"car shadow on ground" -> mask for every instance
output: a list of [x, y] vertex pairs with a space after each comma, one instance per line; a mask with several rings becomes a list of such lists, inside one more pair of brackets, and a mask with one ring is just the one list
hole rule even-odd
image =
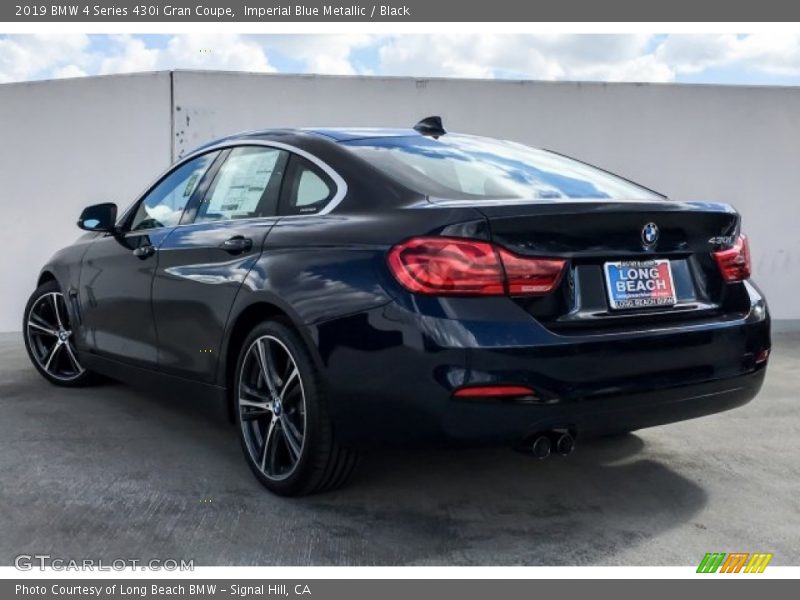
[[646, 445], [642, 437], [631, 434], [615, 438], [587, 440], [569, 457], [552, 457], [543, 461], [502, 448], [497, 449], [375, 452], [364, 458], [351, 486], [332, 494], [303, 500], [317, 509], [341, 515], [345, 509], [362, 531], [396, 537], [410, 543], [414, 539], [428, 539], [435, 549], [429, 558], [407, 556], [412, 562], [462, 564], [588, 564], [613, 562], [613, 555], [691, 519], [707, 502], [706, 492], [659, 461], [639, 457]]
[[[408, 448], [372, 449], [366, 452], [350, 484], [339, 491], [301, 499], [279, 499], [259, 489], [249, 501], [267, 509], [279, 503], [294, 517], [293, 534], [317, 540], [310, 562], [349, 564], [345, 557], [327, 554], [334, 547], [352, 545], [368, 564], [428, 563], [435, 564], [582, 564], [611, 559], [617, 550], [625, 549], [689, 519], [707, 503], [705, 491], [661, 462], [646, 457], [644, 435], [632, 434], [610, 438], [579, 440], [577, 450], [569, 457], [554, 456], [542, 461], [506, 448]], [[236, 450], [230, 467], [246, 478], [251, 477], [243, 462], [233, 428], [226, 425], [213, 406], [192, 406], [190, 400], [170, 399], [168, 407], [184, 420], [188, 411], [229, 440], [219, 451], [228, 457], [231, 444]], [[364, 548], [354, 540], [372, 540]], [[280, 556], [270, 557], [283, 563]]]
[[[450, 564], [610, 564], [618, 552], [629, 549], [691, 519], [707, 502], [704, 490], [646, 451], [646, 434], [580, 441], [573, 456], [539, 460], [504, 448], [392, 449], [372, 450], [364, 457], [350, 485], [338, 491], [300, 499], [279, 498], [262, 489], [246, 467], [234, 429], [218, 408], [184, 397], [146, 394], [112, 382], [86, 390], [59, 390], [38, 379], [35, 373], [19, 373], [6, 390], [30, 389], [37, 398], [18, 403], [12, 395], [7, 402], [22, 424], [7, 434], [34, 441], [39, 431], [65, 431], [41, 443], [10, 447], [4, 471], [9, 478], [26, 472], [27, 484], [6, 498], [24, 516], [8, 530], [63, 553], [90, 551], [101, 539], [103, 553], [120, 552], [122, 556], [191, 556], [198, 565], [344, 564], [349, 565]], [[39, 510], [49, 518], [41, 524], [33, 515]], [[53, 494], [68, 502], [47, 501]], [[36, 466], [37, 478], [31, 478], [29, 467]]]

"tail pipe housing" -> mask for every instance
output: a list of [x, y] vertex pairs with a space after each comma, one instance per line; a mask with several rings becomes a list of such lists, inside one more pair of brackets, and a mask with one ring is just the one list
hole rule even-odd
[[554, 430], [535, 434], [522, 448], [540, 460], [547, 458], [553, 453], [563, 456], [568, 456], [575, 450], [575, 437], [567, 430]]

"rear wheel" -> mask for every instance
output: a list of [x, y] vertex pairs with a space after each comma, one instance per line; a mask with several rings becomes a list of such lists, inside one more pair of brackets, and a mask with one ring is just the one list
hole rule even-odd
[[355, 467], [357, 457], [354, 451], [338, 444], [327, 408], [321, 377], [299, 335], [283, 322], [270, 320], [255, 327], [243, 344], [236, 367], [234, 397], [239, 436], [248, 465], [262, 484], [275, 493], [288, 496], [299, 496], [333, 489], [345, 483]]
[[41, 375], [56, 385], [72, 387], [85, 385], [90, 382], [92, 374], [83, 367], [78, 358], [75, 346], [72, 326], [64, 295], [56, 281], [48, 281], [41, 285], [31, 296], [25, 308], [23, 328], [26, 349], [32, 362]]

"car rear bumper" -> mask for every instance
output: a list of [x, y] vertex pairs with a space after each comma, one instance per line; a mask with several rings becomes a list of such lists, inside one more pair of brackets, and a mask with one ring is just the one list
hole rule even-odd
[[755, 397], [762, 385], [766, 370], [764, 367], [745, 375], [706, 382], [662, 387], [651, 391], [578, 399], [550, 404], [518, 406], [481, 403], [451, 402], [442, 423], [444, 434], [452, 439], [511, 442], [523, 440], [538, 432], [566, 428], [581, 435], [594, 435], [630, 431], [695, 418], [728, 410], [745, 404]]
[[[764, 379], [766, 364], [755, 357], [771, 346], [767, 307], [756, 287], [747, 284], [752, 304], [749, 313], [655, 328], [588, 335], [560, 335], [549, 331], [507, 299], [449, 300], [411, 310], [398, 303], [317, 325], [313, 329], [331, 396], [331, 406], [338, 432], [349, 441], [378, 443], [444, 439], [481, 443], [516, 444], [533, 434], [555, 428], [569, 428], [580, 435], [632, 430], [711, 414], [743, 405], [757, 394]], [[535, 390], [535, 397], [513, 401], [455, 399], [452, 393], [463, 386], [519, 384]]]

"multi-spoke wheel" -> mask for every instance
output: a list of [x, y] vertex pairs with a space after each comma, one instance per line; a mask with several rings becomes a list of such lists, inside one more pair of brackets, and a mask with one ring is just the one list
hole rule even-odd
[[272, 491], [285, 495], [299, 495], [317, 492], [341, 485], [351, 473], [356, 461], [353, 451], [341, 447], [336, 441], [323, 395], [319, 376], [304, 344], [294, 331], [279, 321], [268, 321], [256, 326], [243, 345], [237, 365], [234, 395], [240, 437], [247, 462], [260, 481]]
[[65, 299], [56, 282], [52, 281], [41, 285], [30, 298], [26, 307], [24, 319], [24, 328], [25, 344], [30, 357], [38, 371], [50, 381], [60, 385], [72, 386], [85, 384], [89, 374], [80, 363], [74, 344], [73, 332]]
[[239, 392], [239, 406], [242, 434], [252, 459], [258, 464], [261, 471], [267, 478], [279, 480], [288, 477], [297, 467], [304, 446], [306, 425], [306, 411], [303, 385], [295, 360], [283, 342], [270, 334], [255, 339], [247, 351], [240, 375]]

